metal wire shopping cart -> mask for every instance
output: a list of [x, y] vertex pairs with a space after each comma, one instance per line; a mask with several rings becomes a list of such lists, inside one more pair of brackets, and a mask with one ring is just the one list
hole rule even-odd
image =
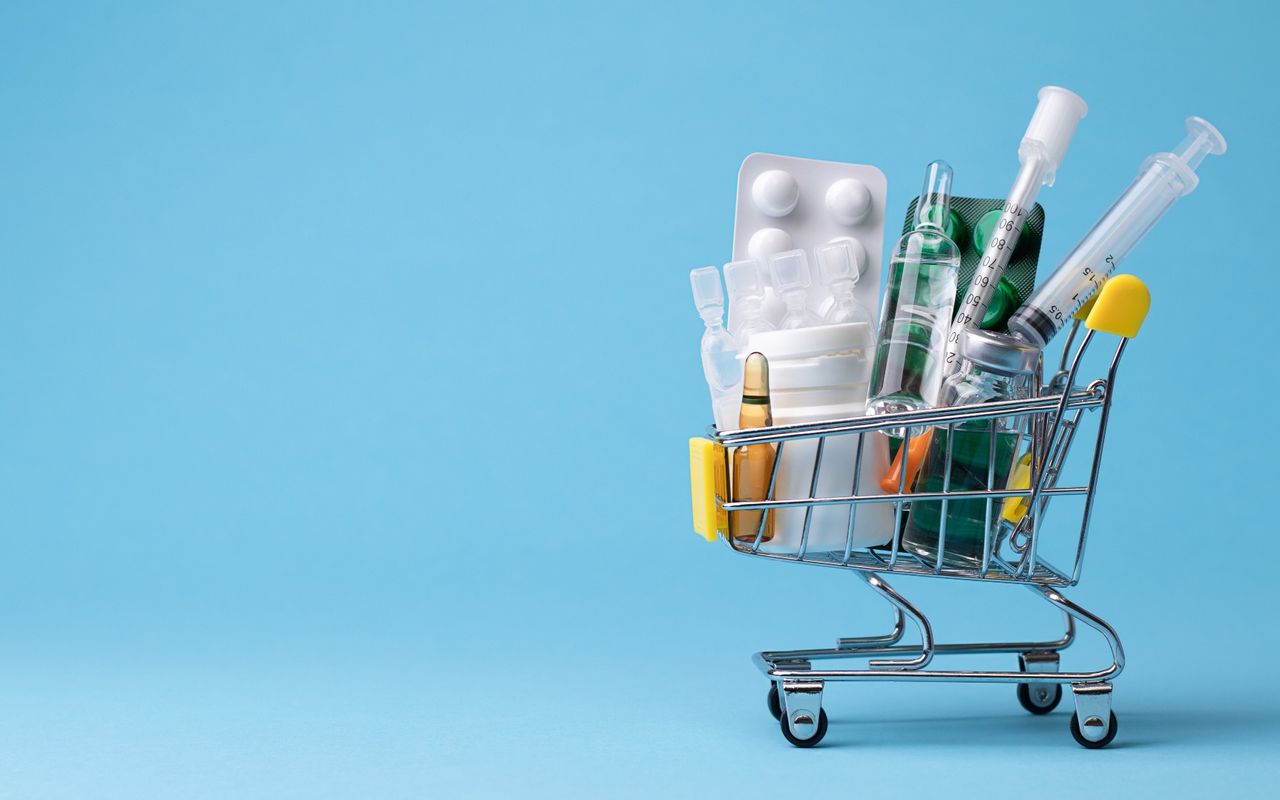
[[[1060, 703], [1063, 684], [1070, 684], [1076, 704], [1070, 731], [1082, 746], [1099, 749], [1113, 741], [1118, 727], [1111, 705], [1112, 681], [1125, 666], [1118, 634], [1104, 620], [1067, 599], [1060, 590], [1079, 581], [1119, 362], [1128, 342], [1138, 332], [1150, 302], [1146, 288], [1133, 276], [1118, 276], [1107, 282], [1093, 303], [1078, 314], [1056, 372], [1032, 399], [816, 423], [709, 433], [709, 438], [692, 442], [695, 527], [708, 538], [721, 537], [738, 553], [781, 561], [850, 569], [894, 608], [895, 624], [888, 634], [838, 639], [834, 648], [758, 652], [753, 660], [771, 682], [767, 702], [785, 737], [797, 747], [816, 745], [828, 730], [822, 703], [825, 681], [943, 681], [1017, 684], [1020, 703], [1033, 714], [1047, 714]], [[996, 447], [989, 448], [987, 489], [952, 491], [946, 481], [938, 492], [910, 492], [904, 467], [895, 493], [860, 492], [861, 462], [867, 436], [907, 428], [902, 450], [909, 451], [911, 428], [947, 431], [947, 443], [958, 424], [1016, 418], [1029, 420], [1023, 440], [1030, 457], [1027, 480], [994, 487]], [[1064, 613], [1066, 630], [1060, 638], [1042, 641], [937, 643], [929, 619], [882, 578], [884, 574], [919, 575], [1024, 586]], [[986, 523], [981, 559], [969, 565], [944, 562], [948, 503], [984, 501]], [[765, 500], [733, 503], [730, 468], [734, 448], [767, 443], [778, 448]], [[848, 496], [816, 496], [822, 450], [830, 439], [858, 435], [853, 484]], [[817, 439], [810, 492], [804, 497], [774, 497], [781, 450], [792, 442]], [[913, 502], [940, 502], [942, 509], [936, 559], [928, 559], [902, 546], [903, 521]], [[1091, 671], [1059, 672], [1059, 654], [1075, 641], [1077, 622], [1099, 632], [1111, 650], [1111, 663]], [[809, 551], [810, 521], [815, 509], [832, 505], [849, 507], [848, 537], [843, 549]], [[894, 527], [891, 541], [879, 547], [854, 547], [854, 521], [860, 506], [892, 503]], [[766, 519], [773, 509], [804, 508], [803, 532], [795, 549], [784, 552], [762, 547]], [[1051, 499], [1078, 508], [1078, 514], [1054, 521], [1078, 521], [1078, 532], [1059, 540], [1067, 543], [1066, 560], [1052, 564], [1046, 555], [1045, 523]], [[1061, 485], [1067, 456], [1087, 414], [1097, 419], [1087, 477], [1076, 485]], [[1075, 382], [1084, 356], [1097, 332], [1120, 336], [1106, 376], [1081, 386]], [[935, 655], [1018, 654], [1018, 671], [929, 669]], [[755, 537], [728, 536], [727, 516], [732, 511], [763, 510]], [[815, 661], [870, 658], [865, 669], [816, 668]], [[919, 644], [902, 644], [908, 617], [919, 631]], [[1071, 349], [1082, 323], [1087, 330], [1073, 354]], [[953, 454], [946, 446], [947, 475]]]

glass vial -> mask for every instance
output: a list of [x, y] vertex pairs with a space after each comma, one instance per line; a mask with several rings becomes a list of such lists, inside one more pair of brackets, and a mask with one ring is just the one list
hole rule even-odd
[[[1028, 420], [1019, 416], [956, 423], [949, 433], [945, 426], [935, 427], [915, 491], [924, 493], [951, 492], [987, 490], [1006, 487]], [[967, 406], [996, 401], [1030, 398], [1040, 350], [1010, 336], [971, 328], [962, 330], [957, 346], [961, 360], [959, 369], [945, 380], [941, 398], [944, 406]], [[947, 503], [943, 566], [972, 567], [982, 564], [987, 525], [987, 501], [983, 499], [951, 499]], [[931, 564], [935, 564], [942, 530], [942, 501], [913, 501], [903, 538], [903, 547]], [[991, 502], [991, 542], [999, 522], [1002, 502], [998, 499]]]

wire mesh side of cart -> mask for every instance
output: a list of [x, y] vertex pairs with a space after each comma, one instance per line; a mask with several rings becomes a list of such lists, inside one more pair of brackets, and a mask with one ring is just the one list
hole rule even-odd
[[[1090, 330], [1066, 366], [1072, 340], [1068, 340], [1060, 369], [1035, 398], [860, 418], [709, 433], [723, 447], [730, 499], [735, 496], [731, 467], [734, 449], [751, 445], [773, 445], [776, 449], [765, 499], [733, 501], [722, 497], [725, 512], [762, 510], [756, 534], [725, 536], [730, 547], [741, 553], [780, 560], [861, 570], [1055, 586], [1074, 586], [1080, 578], [1103, 449], [1116, 370], [1127, 339], [1117, 345], [1107, 377], [1081, 387], [1074, 384], [1082, 359], [1094, 335]], [[899, 449], [905, 463], [913, 431], [945, 431], [946, 448], [938, 491], [910, 491], [907, 468], [900, 468], [896, 492], [867, 491], [861, 466], [869, 437], [905, 430]], [[952, 490], [951, 483], [956, 428], [975, 423], [986, 427], [992, 440], [987, 448], [987, 479], [978, 490]], [[954, 502], [984, 503], [985, 521], [981, 557], [971, 564], [957, 564], [945, 558], [948, 512]], [[846, 496], [819, 496], [817, 492], [824, 451], [835, 438], [857, 436], [852, 484]], [[781, 456], [788, 443], [817, 439], [808, 495], [776, 497]], [[1017, 453], [1030, 453], [1030, 476], [1025, 489], [998, 485], [997, 453], [997, 422], [1004, 420], [1010, 429], [1023, 431]], [[926, 557], [903, 547], [903, 527], [913, 502], [940, 504], [936, 556]], [[843, 549], [810, 549], [810, 528], [815, 509], [830, 506], [849, 507], [848, 532]], [[857, 511], [869, 504], [892, 504], [893, 522], [892, 538], [882, 546], [854, 546]], [[764, 547], [767, 516], [785, 508], [804, 508], [804, 522], [796, 547], [782, 551]], [[1077, 536], [1060, 539], [1057, 565], [1044, 554], [1044, 521], [1052, 500], [1068, 497], [1082, 498], [1071, 504], [1079, 514], [1058, 513], [1054, 521], [1077, 525]], [[1067, 486], [1062, 482], [1068, 455], [1086, 414], [1098, 417], [1085, 477]], [[1007, 498], [1025, 498], [1025, 512], [1016, 524], [1002, 517]]]

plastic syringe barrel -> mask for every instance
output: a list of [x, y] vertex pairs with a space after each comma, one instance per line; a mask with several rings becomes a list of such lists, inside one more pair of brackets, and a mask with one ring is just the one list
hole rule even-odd
[[1042, 348], [1084, 304], [1178, 198], [1190, 193], [1198, 183], [1195, 169], [1207, 154], [1222, 154], [1226, 149], [1225, 139], [1211, 124], [1199, 117], [1189, 117], [1186, 122], [1188, 135], [1174, 152], [1157, 153], [1147, 158], [1135, 179], [1069, 254], [1054, 272], [1011, 317], [1008, 323], [1009, 332]]
[[1072, 91], [1056, 86], [1045, 86], [1038, 91], [1038, 103], [1020, 144], [1018, 154], [1021, 168], [1007, 195], [991, 237], [983, 245], [983, 252], [967, 291], [963, 294], [947, 339], [947, 349], [944, 362], [948, 370], [954, 370], [960, 363], [958, 346], [960, 331], [967, 327], [976, 327], [986, 316], [988, 307], [1015, 249], [1024, 224], [1034, 205], [1041, 185], [1051, 185], [1080, 120], [1087, 115], [1087, 103]]

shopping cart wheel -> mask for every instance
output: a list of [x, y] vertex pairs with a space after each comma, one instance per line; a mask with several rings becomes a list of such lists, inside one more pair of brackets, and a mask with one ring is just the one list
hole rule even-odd
[[819, 711], [819, 717], [815, 732], [808, 738], [801, 739], [792, 733], [785, 717], [779, 720], [783, 735], [793, 746], [804, 748], [812, 747], [820, 742], [824, 737], [828, 728], [828, 720], [824, 709]]
[[1019, 683], [1017, 687], [1017, 696], [1020, 703], [1028, 712], [1038, 715], [1048, 714], [1058, 706], [1063, 696], [1061, 684], [1049, 684], [1039, 683], [1035, 684]]
[[782, 712], [778, 687], [776, 683], [771, 683], [768, 695], [768, 706], [770, 713], [775, 720], [781, 720]]
[[[1115, 714], [1111, 711], [1108, 730], [1104, 737], [1096, 741], [1085, 738], [1081, 730], [1078, 712], [1073, 714], [1070, 724], [1071, 732], [1076, 741], [1083, 747], [1091, 749], [1099, 749], [1105, 747], [1113, 741], [1119, 728]], [[1101, 720], [1094, 717], [1088, 718], [1095, 724], [1099, 724]]]

